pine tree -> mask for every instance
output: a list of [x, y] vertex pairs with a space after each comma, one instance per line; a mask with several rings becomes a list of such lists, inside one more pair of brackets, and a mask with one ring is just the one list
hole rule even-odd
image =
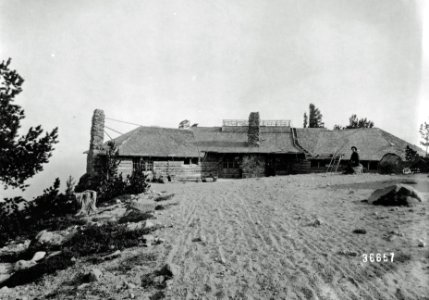
[[349, 119], [349, 125], [345, 127], [345, 129], [349, 129], [366, 128], [370, 128], [374, 127], [374, 122], [371, 121], [366, 118], [358, 119], [357, 115], [355, 114], [353, 114]]
[[324, 123], [322, 122], [322, 118], [323, 116], [318, 108], [316, 108], [314, 104], [310, 104], [309, 107], [309, 128], [324, 128]]
[[14, 99], [22, 90], [23, 78], [16, 71], [9, 68], [11, 59], [0, 62], [0, 180], [4, 185], [5, 188], [10, 187], [16, 187], [22, 189], [26, 187], [25, 181], [33, 176], [37, 173], [43, 170], [43, 164], [48, 163], [54, 149], [53, 145], [58, 142], [58, 129], [56, 128], [42, 137], [43, 130], [39, 124], [36, 128], [31, 127], [25, 135], [19, 136], [18, 131], [20, 127], [20, 121], [25, 118], [24, 111], [19, 105], [13, 104]]
[[419, 132], [423, 141], [420, 142], [421, 145], [425, 147], [426, 151], [426, 158], [428, 155], [429, 137], [429, 123], [425, 122], [424, 123], [420, 125], [420, 129]]
[[405, 149], [405, 155], [406, 161], [412, 161], [418, 157], [418, 155], [417, 151], [413, 149], [407, 145]]
[[307, 128], [308, 124], [308, 117], [306, 113], [304, 113], [304, 117], [303, 128]]

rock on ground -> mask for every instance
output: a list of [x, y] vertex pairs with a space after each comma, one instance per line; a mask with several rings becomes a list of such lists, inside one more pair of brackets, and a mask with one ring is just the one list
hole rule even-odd
[[46, 252], [42, 251], [39, 251], [34, 254], [32, 259], [31, 260], [35, 262], [37, 262], [41, 260], [46, 256]]
[[13, 272], [13, 268], [14, 268], [12, 263], [0, 263], [0, 275], [3, 274], [9, 274]]
[[353, 171], [353, 174], [362, 174], [363, 172], [363, 168], [362, 164], [357, 165], [359, 166], [352, 167]]
[[375, 190], [368, 199], [368, 203], [376, 205], [391, 206], [413, 206], [420, 202], [424, 200], [423, 196], [411, 186], [402, 184], [395, 184], [382, 189]]
[[24, 242], [20, 243], [12, 243], [7, 245], [7, 246], [0, 248], [0, 253], [16, 253], [24, 251], [28, 248], [31, 242], [30, 240], [25, 240]]
[[11, 277], [11, 274], [0, 274], [0, 284], [7, 280]]
[[30, 261], [24, 260], [20, 260], [16, 262], [14, 266], [14, 272], [28, 269], [36, 265], [37, 263], [35, 261], [29, 260]]
[[170, 263], [168, 263], [163, 266], [163, 267], [159, 269], [156, 273], [158, 276], [162, 276], [161, 275], [168, 279], [173, 278], [171, 277], [176, 276], [180, 273], [179, 272], [178, 266], [175, 265]]
[[86, 275], [88, 276], [88, 280], [91, 282], [99, 281], [102, 275], [102, 274], [101, 270], [97, 269], [98, 268], [94, 268]]
[[41, 230], [43, 231], [39, 232], [32, 244], [38, 246], [48, 246], [46, 247], [55, 246], [60, 246], [71, 237], [74, 233], [73, 231], [67, 231], [67, 230], [51, 232], [46, 230]]

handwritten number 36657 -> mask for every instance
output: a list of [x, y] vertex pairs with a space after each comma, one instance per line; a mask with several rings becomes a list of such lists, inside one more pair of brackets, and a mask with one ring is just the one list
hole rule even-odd
[[362, 254], [363, 263], [364, 262], [393, 262], [394, 254], [394, 252], [390, 252], [392, 253], [373, 253], [365, 254], [367, 253]]

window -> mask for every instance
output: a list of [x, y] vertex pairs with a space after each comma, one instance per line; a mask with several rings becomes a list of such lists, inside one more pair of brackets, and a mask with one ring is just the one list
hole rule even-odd
[[234, 169], [239, 167], [236, 159], [232, 158], [224, 158], [223, 161], [223, 168], [226, 169]]
[[142, 170], [142, 162], [141, 158], [133, 158], [133, 172], [135, 172], [141, 170]]
[[198, 158], [185, 158], [184, 161], [184, 165], [192, 165], [190, 164], [198, 165]]
[[153, 162], [151, 161], [144, 161], [142, 157], [141, 159], [140, 157], [138, 158], [133, 158], [133, 172], [136, 171], [140, 170], [143, 171], [151, 171], [153, 167]]

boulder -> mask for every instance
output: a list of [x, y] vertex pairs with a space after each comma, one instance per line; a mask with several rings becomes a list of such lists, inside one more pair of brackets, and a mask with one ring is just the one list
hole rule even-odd
[[413, 206], [420, 202], [424, 201], [424, 197], [417, 191], [412, 187], [408, 185], [400, 184], [395, 184], [381, 189], [375, 190], [368, 199], [368, 203], [375, 205], [392, 206]]
[[0, 253], [4, 253], [9, 254], [22, 252], [26, 250], [29, 246], [31, 242], [30, 240], [25, 240], [24, 242], [20, 243], [11, 243], [4, 247], [0, 248]]
[[29, 260], [20, 260], [16, 262], [14, 266], [14, 270], [15, 272], [28, 269], [36, 265], [37, 263], [35, 261]]
[[31, 260], [35, 262], [37, 262], [41, 260], [46, 256], [46, 252], [42, 251], [38, 251], [40, 252], [37, 252], [34, 254], [32, 259]]
[[126, 229], [129, 231], [134, 231], [139, 230], [144, 228], [144, 223], [142, 222], [131, 222], [126, 225]]
[[11, 274], [0, 274], [0, 284], [1, 284], [7, 280], [11, 277]]
[[363, 168], [362, 164], [360, 164], [357, 166], [352, 167], [353, 173], [354, 174], [362, 174], [363, 172]]
[[155, 225], [152, 221], [148, 220], [145, 220], [144, 223], [144, 228], [146, 229], [150, 229], [155, 227]]
[[169, 279], [179, 274], [179, 270], [178, 266], [175, 265], [170, 263], [168, 263], [166, 264], [156, 272], [154, 273], [158, 276], [164, 276], [164, 278]]
[[87, 275], [88, 280], [91, 282], [99, 281], [102, 275], [102, 273], [99, 269], [95, 268], [93, 268]]
[[146, 246], [150, 246], [156, 244], [156, 239], [153, 235], [147, 234], [149, 235], [143, 235], [144, 241], [145, 239], [145, 244]]
[[33, 245], [50, 247], [55, 246], [60, 246], [69, 238], [69, 234], [66, 232], [51, 232], [46, 230], [42, 230], [35, 238], [34, 242], [33, 240]]
[[8, 274], [12, 273], [14, 268], [12, 263], [0, 263], [0, 275], [4, 274]]

